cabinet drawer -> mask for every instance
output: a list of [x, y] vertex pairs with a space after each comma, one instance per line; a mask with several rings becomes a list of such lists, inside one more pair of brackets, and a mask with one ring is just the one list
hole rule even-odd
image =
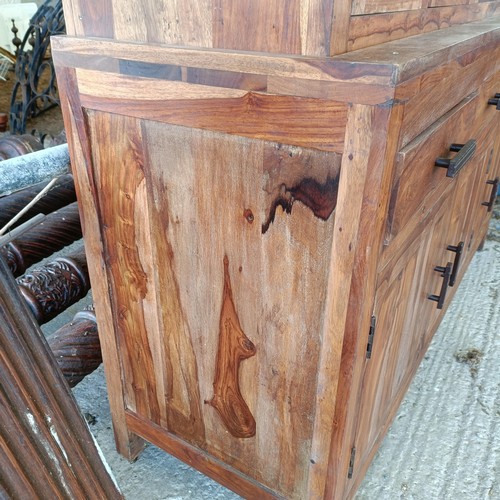
[[478, 104], [476, 110], [476, 122], [480, 127], [494, 120], [500, 121], [500, 72], [498, 72], [490, 77], [481, 86], [479, 93]]
[[[478, 102], [478, 93], [474, 93], [446, 114], [401, 150], [396, 156], [396, 171], [390, 203], [388, 222], [388, 237], [389, 241], [410, 223], [417, 223], [420, 217], [428, 211], [442, 195], [450, 184], [455, 182], [455, 178], [447, 176], [447, 169], [436, 165], [436, 159], [441, 158], [454, 158], [458, 153], [450, 152], [450, 145], [455, 144], [464, 144], [473, 139], [477, 139], [476, 117]], [[477, 151], [462, 169], [470, 169]], [[481, 144], [476, 144], [476, 148], [480, 148]], [[455, 176], [460, 176], [460, 171]]]

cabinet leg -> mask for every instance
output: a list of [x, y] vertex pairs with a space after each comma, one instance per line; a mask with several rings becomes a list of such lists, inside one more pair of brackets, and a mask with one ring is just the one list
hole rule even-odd
[[[114, 431], [115, 441], [116, 447], [118, 452], [125, 458], [131, 462], [135, 461], [143, 450], [146, 443], [144, 439], [133, 433], [124, 429], [118, 432], [116, 430]], [[114, 429], [118, 428], [114, 426]]]
[[486, 234], [481, 241], [478, 247], [478, 251], [482, 251], [484, 247], [486, 239]]

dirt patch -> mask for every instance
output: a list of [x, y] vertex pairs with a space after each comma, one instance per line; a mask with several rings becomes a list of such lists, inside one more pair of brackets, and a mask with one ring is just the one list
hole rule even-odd
[[481, 350], [474, 348], [470, 348], [463, 350], [457, 351], [454, 355], [456, 361], [460, 363], [464, 363], [468, 365], [470, 370], [471, 375], [474, 379], [477, 375], [479, 365], [484, 354]]

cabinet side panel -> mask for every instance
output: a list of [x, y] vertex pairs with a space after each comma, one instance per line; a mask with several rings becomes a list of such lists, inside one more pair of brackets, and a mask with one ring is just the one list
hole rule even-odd
[[118, 450], [131, 460], [142, 450], [143, 440], [128, 432], [125, 420], [125, 410], [123, 401], [121, 372], [112, 315], [112, 311], [108, 286], [109, 280], [103, 254], [100, 217], [96, 200], [97, 193], [93, 170], [89, 135], [84, 114], [80, 103], [76, 76], [73, 69], [57, 66], [58, 87], [61, 95], [61, 104], [69, 145], [72, 167], [81, 216], [81, 220], [89, 271], [99, 326], [101, 346], [103, 356], [115, 437]]
[[97, 200], [101, 217], [104, 256], [110, 277], [110, 291], [112, 298], [113, 321], [116, 329], [120, 353], [123, 357], [122, 374], [129, 387], [125, 394], [125, 403], [128, 408], [145, 415], [158, 424], [164, 415], [157, 394], [164, 392], [161, 378], [155, 375], [155, 366], [161, 363], [161, 351], [157, 344], [158, 328], [154, 304], [155, 292], [151, 271], [154, 267], [151, 257], [150, 240], [144, 220], [149, 218], [145, 192], [144, 163], [140, 128], [136, 120], [121, 116], [88, 111], [88, 115], [95, 176], [98, 195]]
[[120, 361], [126, 409], [144, 422], [150, 421], [167, 433], [181, 438], [291, 499], [305, 497], [310, 461], [325, 303], [334, 222], [341, 157], [337, 154], [88, 110], [92, 157], [103, 244], [103, 254], [107, 268], [112, 315]]

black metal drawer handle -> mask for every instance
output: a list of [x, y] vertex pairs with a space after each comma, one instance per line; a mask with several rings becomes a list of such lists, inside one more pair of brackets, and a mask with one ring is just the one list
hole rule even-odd
[[449, 282], [449, 286], [454, 286], [458, 273], [462, 254], [464, 246], [464, 242], [462, 241], [455, 245], [448, 245], [447, 250], [455, 252], [455, 256], [454, 260], [451, 274]]
[[500, 110], [500, 93], [496, 93], [494, 97], [489, 99], [488, 102], [489, 105], [493, 105], [497, 107], [495, 108], [498, 110]]
[[488, 207], [487, 211], [490, 212], [492, 211], [494, 205], [495, 199], [497, 195], [499, 183], [499, 177], [497, 177], [493, 180], [489, 180], [485, 182], [487, 183], [485, 184], [492, 185], [492, 188], [489, 200], [488, 202], [482, 202], [482, 205]]
[[465, 144], [451, 144], [450, 149], [451, 152], [458, 152], [453, 158], [436, 158], [435, 166], [447, 168], [447, 172], [446, 176], [451, 178], [455, 177], [458, 173], [474, 155], [476, 148], [476, 139], [471, 139]]
[[443, 280], [440, 293], [439, 295], [429, 295], [428, 298], [429, 300], [437, 302], [437, 309], [442, 309], [444, 305], [445, 300], [448, 288], [452, 270], [452, 263], [449, 261], [445, 267], [441, 266], [435, 266], [434, 270], [441, 273]]

